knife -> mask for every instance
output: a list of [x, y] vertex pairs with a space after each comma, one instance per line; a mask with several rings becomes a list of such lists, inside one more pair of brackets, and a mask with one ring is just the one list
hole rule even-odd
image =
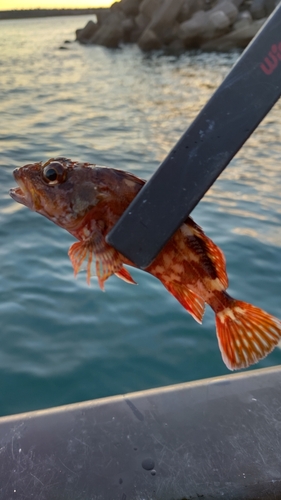
[[166, 243], [187, 217], [269, 111], [281, 95], [281, 2], [248, 46], [222, 83], [187, 130], [172, 149], [148, 182], [144, 186], [107, 236], [107, 242], [143, 270], [148, 267]]

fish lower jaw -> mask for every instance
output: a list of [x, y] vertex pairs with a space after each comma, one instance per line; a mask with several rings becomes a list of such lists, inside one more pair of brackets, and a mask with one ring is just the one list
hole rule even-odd
[[12, 199], [28, 208], [33, 211], [37, 209], [34, 207], [34, 203], [30, 194], [20, 187], [16, 187], [11, 189], [10, 189], [9, 193]]
[[13, 199], [17, 202], [26, 205], [26, 198], [25, 194], [21, 188], [19, 187], [14, 188], [10, 189], [9, 193], [12, 198]]

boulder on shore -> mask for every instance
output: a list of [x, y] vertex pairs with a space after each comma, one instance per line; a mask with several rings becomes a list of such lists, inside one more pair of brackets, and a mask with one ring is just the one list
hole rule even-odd
[[256, 20], [247, 26], [243, 26], [240, 28], [236, 29], [225, 35], [214, 40], [211, 40], [202, 44], [202, 50], [209, 51], [217, 51], [224, 52], [232, 50], [236, 48], [240, 48], [242, 49], [246, 47], [262, 26], [266, 20], [266, 18], [260, 20]]
[[192, 48], [198, 48], [209, 51], [228, 51], [238, 48], [245, 48], [261, 27], [271, 13], [281, 0], [121, 0], [113, 3], [110, 8], [100, 12], [97, 18], [97, 22], [89, 21], [85, 27], [76, 31], [76, 40], [81, 43], [102, 45], [109, 48], [116, 48], [125, 43], [137, 43], [141, 50], [146, 51], [165, 49], [176, 52]]
[[125, 20], [125, 14], [120, 10], [114, 9], [106, 18], [106, 23], [102, 24], [89, 40], [90, 43], [105, 46], [109, 48], [117, 48], [120, 42], [123, 38], [124, 28], [122, 24]]
[[83, 29], [80, 29], [76, 30], [76, 39], [81, 43], [88, 43], [88, 42], [96, 32], [98, 29], [98, 24], [90, 20]]

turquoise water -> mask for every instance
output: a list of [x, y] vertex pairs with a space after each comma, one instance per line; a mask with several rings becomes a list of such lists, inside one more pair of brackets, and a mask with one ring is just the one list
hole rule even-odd
[[[0, 26], [0, 228], [1, 248], [0, 313], [0, 414], [4, 415], [229, 373], [221, 359], [216, 338], [213, 311], [207, 309], [202, 326], [198, 325], [156, 279], [138, 270], [131, 271], [139, 286], [133, 287], [112, 276], [106, 284], [106, 294], [100, 291], [94, 277], [90, 289], [82, 272], [75, 281], [67, 251], [73, 240], [70, 235], [43, 218], [10, 200], [8, 189], [15, 185], [11, 170], [24, 164], [58, 155], [131, 171], [144, 178], [149, 177], [228, 72], [238, 55], [188, 53], [179, 57], [157, 54], [145, 56], [135, 46], [113, 51], [99, 47], [64, 44], [65, 39], [73, 40], [75, 29], [86, 25], [87, 17], [68, 17], [33, 20], [1, 21]], [[255, 304], [281, 318], [281, 107], [278, 103], [192, 214], [194, 218], [225, 252], [230, 282], [229, 292], [238, 298]], [[281, 351], [277, 349], [256, 367], [274, 366], [281, 362]]]

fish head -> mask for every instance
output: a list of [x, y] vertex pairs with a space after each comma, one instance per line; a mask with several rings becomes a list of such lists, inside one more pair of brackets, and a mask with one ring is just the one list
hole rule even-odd
[[77, 231], [87, 223], [93, 219], [102, 221], [104, 228], [107, 224], [109, 230], [109, 219], [111, 219], [111, 226], [115, 223], [142, 186], [144, 182], [131, 174], [119, 170], [86, 163], [77, 162], [64, 158], [50, 158], [47, 162], [39, 162], [26, 165], [14, 170], [13, 174], [18, 186], [10, 190], [10, 195], [14, 200], [39, 213], [70, 232], [76, 236]]
[[40, 162], [29, 164], [14, 170], [13, 174], [18, 186], [10, 190], [10, 196], [16, 201], [37, 212], [51, 220], [58, 225], [70, 231], [80, 224], [87, 213], [93, 209], [106, 196], [106, 187], [100, 178], [99, 170], [107, 167], [98, 167], [85, 163], [74, 162], [65, 158], [52, 158], [46, 162]]

